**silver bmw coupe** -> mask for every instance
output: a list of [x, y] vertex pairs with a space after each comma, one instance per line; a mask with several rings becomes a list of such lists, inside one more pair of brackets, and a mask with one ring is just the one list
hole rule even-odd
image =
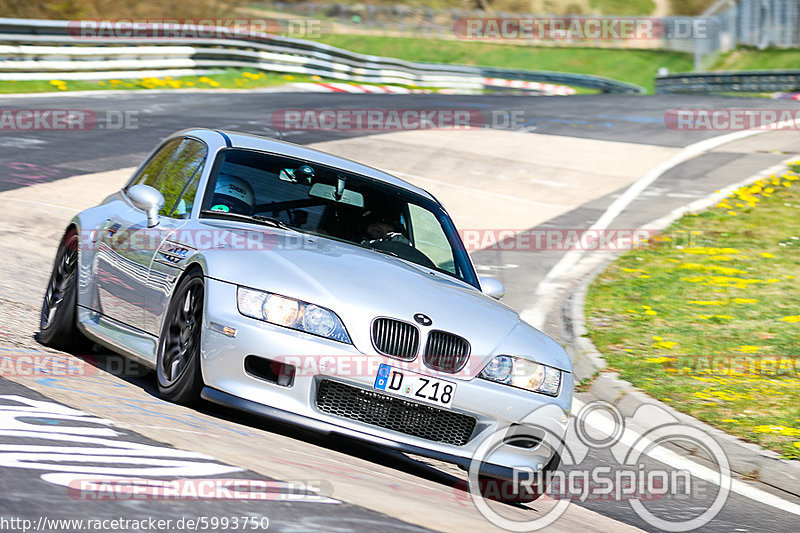
[[[203, 399], [330, 434], [345, 435], [399, 451], [451, 462], [467, 469], [486, 436], [503, 430], [509, 435], [482, 461], [482, 475], [503, 479], [520, 464], [553, 469], [558, 463], [558, 451], [541, 437], [542, 426], [563, 433], [573, 397], [572, 362], [559, 344], [521, 320], [514, 310], [498, 302], [505, 290], [496, 279], [480, 278], [445, 208], [427, 192], [379, 170], [301, 146], [246, 134], [200, 129], [178, 131], [160, 144], [121, 190], [74, 217], [61, 239], [43, 303], [39, 339], [47, 345], [68, 350], [88, 339], [154, 369], [160, 394], [169, 401], [187, 404]], [[548, 414], [529, 424], [531, 412]]]

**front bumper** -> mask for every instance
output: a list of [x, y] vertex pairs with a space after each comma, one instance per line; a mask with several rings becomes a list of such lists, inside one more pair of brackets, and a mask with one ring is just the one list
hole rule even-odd
[[[550, 444], [564, 437], [572, 398], [573, 376], [564, 372], [560, 395], [554, 398], [475, 378], [467, 380], [440, 375], [434, 376], [455, 382], [457, 386], [451, 411], [474, 417], [477, 422], [466, 444], [459, 446], [427, 439], [319, 411], [316, 401], [319, 387], [323, 380], [332, 380], [372, 392], [378, 364], [398, 365], [398, 360], [373, 353], [362, 353], [352, 345], [321, 338], [242, 316], [236, 309], [236, 285], [207, 278], [206, 325], [202, 341], [202, 369], [205, 385], [203, 397], [210, 401], [270, 418], [284, 421], [319, 432], [339, 434], [398, 451], [411, 453], [453, 463], [467, 470], [484, 439], [500, 431], [519, 437], [531, 437], [526, 447], [503, 443], [486, 457], [482, 472], [497, 477], [510, 478], [512, 469], [519, 466], [541, 471], [557, 451]], [[251, 355], [274, 361], [289, 361], [297, 367], [291, 386], [280, 385], [252, 375], [245, 370], [245, 358]], [[237, 329], [236, 337], [232, 338], [209, 328], [211, 322]], [[546, 432], [555, 437], [532, 446]]]

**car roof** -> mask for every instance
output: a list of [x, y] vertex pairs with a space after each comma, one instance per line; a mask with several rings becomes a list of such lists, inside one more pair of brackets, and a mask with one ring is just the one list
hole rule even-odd
[[338, 156], [289, 142], [246, 133], [221, 130], [213, 130], [227, 137], [230, 141], [231, 147], [257, 150], [289, 156], [337, 168], [365, 176], [380, 182], [386, 183], [417, 194], [438, 203], [438, 200], [426, 191], [403, 180], [385, 172], [363, 164]]

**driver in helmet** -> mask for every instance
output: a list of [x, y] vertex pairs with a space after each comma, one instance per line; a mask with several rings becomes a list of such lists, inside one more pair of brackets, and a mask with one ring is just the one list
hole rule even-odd
[[211, 210], [216, 211], [228, 212], [246, 215], [253, 215], [255, 204], [255, 199], [253, 189], [249, 182], [239, 177], [227, 175], [220, 175], [217, 180], [211, 205]]
[[411, 244], [407, 237], [403, 233], [399, 231], [395, 223], [384, 217], [370, 213], [368, 213], [363, 223], [363, 237], [362, 244], [373, 244], [379, 241], [392, 241], [401, 242], [405, 244]]

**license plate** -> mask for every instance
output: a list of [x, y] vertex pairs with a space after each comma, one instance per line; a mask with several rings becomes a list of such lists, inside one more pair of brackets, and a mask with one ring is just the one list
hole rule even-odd
[[374, 384], [375, 389], [392, 393], [412, 399], [442, 407], [451, 408], [456, 388], [456, 383], [430, 377], [399, 369], [386, 364], [380, 364]]

